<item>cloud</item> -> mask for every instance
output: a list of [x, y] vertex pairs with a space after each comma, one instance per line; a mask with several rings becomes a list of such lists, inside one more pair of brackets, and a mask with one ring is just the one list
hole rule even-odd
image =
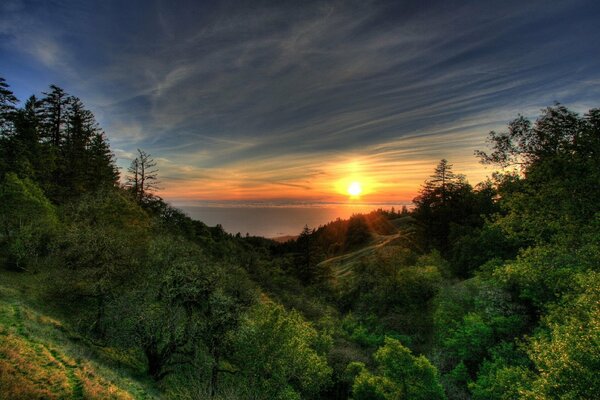
[[161, 159], [165, 195], [234, 198], [276, 196], [311, 198], [332, 196], [331, 187], [340, 178], [349, 162], [360, 162], [363, 172], [390, 198], [395, 187], [402, 187], [399, 195], [409, 199], [438, 160], [444, 156], [475, 180], [487, 174], [472, 156], [474, 148], [482, 148], [488, 130], [501, 128], [519, 113], [535, 117], [539, 109], [558, 100], [581, 111], [599, 101], [600, 60], [595, 56], [600, 33], [596, 26], [599, 8], [593, 1], [489, 3], [338, 1], [302, 2], [224, 2], [199, 4], [195, 2], [126, 2], [108, 2], [89, 3], [65, 2], [56, 7], [35, 3], [28, 6], [8, 1], [0, 21], [0, 34], [11, 38], [0, 50], [9, 55], [24, 54], [51, 70], [58, 82], [67, 82], [95, 113], [116, 147], [117, 156], [124, 164], [139, 146]]

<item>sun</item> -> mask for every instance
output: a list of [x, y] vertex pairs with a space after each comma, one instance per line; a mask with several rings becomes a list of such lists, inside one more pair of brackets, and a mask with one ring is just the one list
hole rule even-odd
[[354, 197], [358, 197], [362, 192], [362, 187], [360, 183], [355, 181], [348, 186], [347, 191], [350, 196]]

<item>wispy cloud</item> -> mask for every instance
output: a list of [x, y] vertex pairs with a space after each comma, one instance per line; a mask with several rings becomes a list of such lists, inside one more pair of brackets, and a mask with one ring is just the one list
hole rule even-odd
[[444, 2], [245, 2], [231, 1], [200, 5], [195, 2], [120, 2], [4, 3], [0, 17], [1, 53], [0, 69], [12, 71], [7, 80], [25, 81], [27, 73], [8, 68], [15, 60], [24, 65], [43, 64], [54, 82], [64, 82], [93, 109], [109, 135], [123, 166], [138, 146], [160, 158], [165, 197], [217, 199], [272, 198], [335, 199], [336, 185], [352, 172], [346, 166], [360, 164], [360, 174], [377, 189], [379, 198], [410, 200], [439, 158], [446, 157], [475, 182], [489, 173], [472, 156], [474, 149], [484, 146], [486, 132], [501, 128], [518, 113], [534, 117], [540, 108], [559, 101], [582, 111], [600, 101], [600, 59], [596, 56], [600, 33], [596, 23], [600, 15], [598, 3], [583, 0], [570, 2], [476, 2], [460, 4]]

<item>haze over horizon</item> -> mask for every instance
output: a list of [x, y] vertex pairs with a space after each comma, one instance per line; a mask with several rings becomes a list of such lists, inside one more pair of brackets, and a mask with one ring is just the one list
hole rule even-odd
[[291, 203], [346, 202], [346, 187], [355, 180], [362, 183], [361, 203], [409, 203], [441, 158], [446, 158], [474, 184], [490, 174], [473, 155], [473, 150], [484, 148], [488, 131], [501, 130], [518, 114], [535, 117], [540, 109], [559, 102], [581, 113], [600, 104], [600, 59], [596, 56], [600, 43], [600, 4], [594, 1], [534, 2], [390, 2], [378, 1], [344, 2], [165, 2], [66, 1], [48, 2], [7, 0], [0, 5], [0, 72], [21, 101], [54, 83], [82, 99], [106, 130], [123, 172], [139, 147], [152, 154], [159, 165], [163, 199], [183, 204], [197, 201]]

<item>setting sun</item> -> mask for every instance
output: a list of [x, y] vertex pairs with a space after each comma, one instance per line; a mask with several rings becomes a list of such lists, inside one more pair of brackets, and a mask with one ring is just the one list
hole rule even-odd
[[348, 194], [354, 197], [355, 197], [359, 196], [362, 192], [362, 188], [360, 183], [358, 182], [353, 182], [348, 186], [347, 190]]

